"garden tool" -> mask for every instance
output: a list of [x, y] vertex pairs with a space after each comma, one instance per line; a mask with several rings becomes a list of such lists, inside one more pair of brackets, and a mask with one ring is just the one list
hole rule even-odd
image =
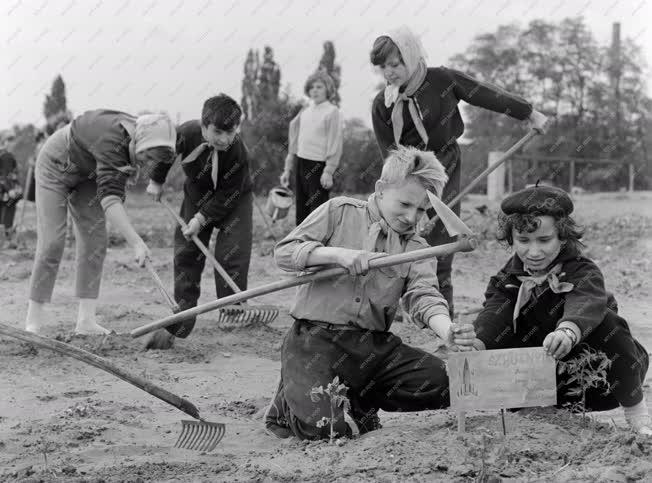
[[149, 272], [156, 285], [170, 307], [173, 313], [177, 313], [181, 310], [179, 306], [170, 295], [166, 290], [164, 285], [153, 266], [151, 259], [147, 258], [145, 260], [145, 266]]
[[[297, 276], [244, 291], [213, 301], [209, 302], [134, 329], [129, 333], [133, 337], [139, 337], [153, 331], [204, 313], [224, 307], [256, 297], [320, 280], [329, 279], [349, 273], [347, 269], [342, 267], [333, 267], [315, 271], [309, 274]], [[463, 236], [458, 241], [447, 244], [373, 259], [369, 263], [369, 268], [374, 269], [414, 262], [430, 258], [445, 256], [459, 252], [468, 252], [474, 250], [477, 246], [477, 239], [473, 236]]]
[[286, 217], [293, 202], [293, 194], [287, 187], [278, 186], [271, 189], [269, 192], [265, 209], [266, 214], [271, 217], [273, 224], [276, 220], [283, 219]]
[[[455, 196], [451, 201], [447, 203], [448, 207], [452, 207], [456, 205], [481, 181], [501, 165], [523, 146], [527, 143], [540, 132], [536, 130], [532, 129], [525, 135], [506, 152], [494, 163], [488, 167]], [[437, 221], [440, 217], [436, 215], [425, 223], [425, 224], [421, 229], [419, 235], [426, 237], [434, 227]]]
[[[172, 348], [174, 341], [174, 336], [164, 329], [151, 334], [153, 335], [145, 342], [144, 347], [145, 350], [151, 349], [166, 350]], [[153, 266], [151, 259], [147, 258], [145, 260], [145, 265], [151, 276], [173, 313], [177, 313], [181, 311], [180, 307], [169, 294]]]
[[182, 429], [175, 446], [181, 448], [207, 452], [213, 450], [223, 437], [225, 433], [225, 425], [221, 423], [209, 422], [202, 419], [196, 406], [189, 401], [160, 387], [141, 377], [130, 373], [103, 358], [84, 350], [63, 342], [47, 338], [22, 330], [14, 328], [4, 324], [0, 324], [0, 334], [18, 339], [32, 345], [41, 347], [76, 359], [107, 372], [135, 386], [184, 412], [196, 420], [182, 420]]
[[[222, 306], [221, 308], [218, 321], [222, 326], [246, 326], [254, 324], [268, 324], [277, 318], [279, 311], [278, 307], [270, 306], [248, 306], [244, 305]], [[191, 239], [202, 252], [213, 267], [234, 292], [237, 294], [242, 292], [238, 286], [215, 258], [208, 248], [200, 240], [197, 235], [193, 235]], [[184, 221], [166, 201], [160, 200], [163, 205], [179, 225], [185, 229], [187, 225]]]

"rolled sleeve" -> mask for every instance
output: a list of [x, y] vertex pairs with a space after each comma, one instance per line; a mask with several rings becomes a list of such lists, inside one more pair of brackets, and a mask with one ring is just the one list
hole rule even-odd
[[104, 211], [105, 211], [111, 206], [117, 203], [122, 203], [123, 201], [119, 196], [113, 195], [108, 195], [107, 197], [101, 198], [100, 203]]
[[298, 226], [274, 247], [274, 257], [278, 267], [285, 271], [295, 272], [305, 270], [310, 253], [316, 248], [327, 245], [333, 232], [335, 218], [341, 217], [342, 206], [334, 207], [333, 200], [329, 200], [314, 211]]

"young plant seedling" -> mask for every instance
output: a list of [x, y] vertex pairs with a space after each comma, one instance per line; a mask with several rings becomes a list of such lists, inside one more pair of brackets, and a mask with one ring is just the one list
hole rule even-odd
[[334, 426], [336, 419], [336, 409], [341, 407], [344, 411], [350, 411], [350, 402], [346, 394], [348, 387], [339, 381], [339, 376], [335, 376], [332, 382], [327, 385], [326, 389], [321, 386], [312, 388], [310, 394], [311, 400], [315, 403], [323, 399], [328, 400], [330, 404], [330, 418], [323, 417], [315, 424], [320, 428], [330, 425], [329, 442], [332, 444], [337, 434], [334, 430]]
[[596, 350], [585, 344], [586, 347], [575, 357], [567, 361], [559, 361], [558, 366], [558, 374], [568, 373], [571, 377], [565, 382], [572, 387], [566, 392], [571, 396], [582, 396], [576, 406], [582, 411], [582, 421], [586, 426], [586, 394], [589, 389], [593, 388], [602, 387], [606, 388], [603, 394], [607, 394], [611, 391], [611, 387], [606, 377], [612, 362], [604, 352]]

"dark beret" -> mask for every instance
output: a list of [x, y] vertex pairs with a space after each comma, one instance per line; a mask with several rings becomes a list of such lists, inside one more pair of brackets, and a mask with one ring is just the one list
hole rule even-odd
[[572, 200], [564, 190], [557, 188], [543, 185], [539, 186], [538, 185], [515, 192], [504, 199], [501, 204], [501, 210], [507, 215], [516, 213], [525, 214], [535, 214], [541, 216], [549, 215], [552, 216], [567, 216], [571, 214], [574, 208]]

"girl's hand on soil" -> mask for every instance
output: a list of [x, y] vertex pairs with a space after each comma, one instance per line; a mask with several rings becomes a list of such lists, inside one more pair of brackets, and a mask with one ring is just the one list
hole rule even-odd
[[337, 264], [347, 269], [351, 275], [366, 275], [369, 270], [369, 262], [374, 259], [388, 255], [386, 253], [374, 252], [370, 252], [362, 250], [356, 250], [343, 248], [339, 248], [336, 255]]
[[555, 330], [547, 335], [543, 343], [543, 347], [546, 351], [548, 355], [552, 356], [556, 359], [561, 359], [569, 353], [573, 346], [573, 341], [570, 336], [565, 330]]
[[201, 224], [197, 218], [193, 217], [188, 223], [186, 227], [182, 229], [182, 233], [187, 239], [191, 239], [194, 236], [198, 234], [201, 229]]
[[320, 183], [323, 189], [328, 190], [332, 189], [333, 183], [333, 178], [331, 174], [329, 173], [323, 172], [320, 178]]
[[290, 182], [290, 172], [286, 170], [284, 170], [279, 179], [280, 185], [286, 188], [289, 188]]
[[545, 134], [547, 130], [548, 120], [547, 116], [538, 111], [533, 110], [528, 120], [529, 126], [541, 134]]
[[151, 253], [145, 242], [141, 239], [133, 246], [135, 258], [137, 263], [140, 267], [144, 267], [147, 259], [151, 257]]

